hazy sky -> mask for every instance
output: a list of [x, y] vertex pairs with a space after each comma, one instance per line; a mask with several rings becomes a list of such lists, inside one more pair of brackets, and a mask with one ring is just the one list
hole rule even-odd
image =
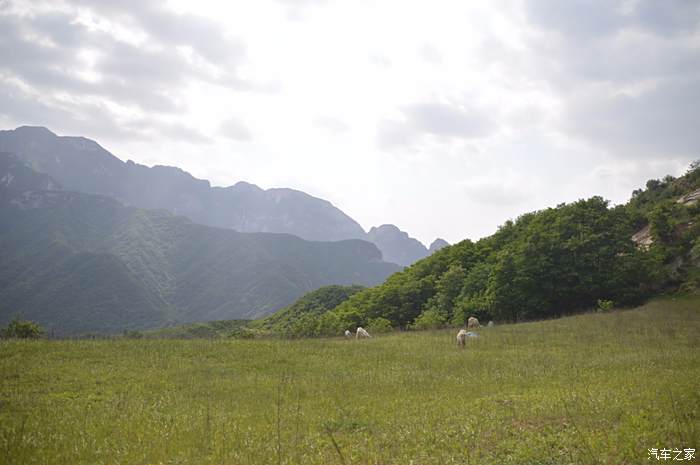
[[620, 203], [648, 179], [681, 174], [692, 160], [700, 158], [700, 2], [695, 0], [612, 1], [606, 0], [440, 1], [290, 0], [149, 2], [144, 0], [0, 1], [0, 128], [42, 124], [62, 135], [82, 135], [96, 140], [118, 157], [148, 164], [176, 165], [219, 186], [243, 180], [265, 187], [292, 187], [331, 201], [366, 228], [392, 222], [427, 244], [439, 235], [451, 242], [488, 235], [502, 222], [525, 212], [596, 194]]

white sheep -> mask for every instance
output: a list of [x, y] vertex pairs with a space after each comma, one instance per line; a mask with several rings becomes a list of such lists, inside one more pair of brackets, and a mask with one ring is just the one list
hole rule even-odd
[[457, 344], [460, 348], [464, 348], [466, 344], [467, 335], [467, 331], [464, 329], [460, 329], [456, 337]]
[[365, 338], [371, 338], [370, 334], [363, 328], [362, 327], [358, 327], [356, 331], [356, 339], [359, 339], [360, 337]]

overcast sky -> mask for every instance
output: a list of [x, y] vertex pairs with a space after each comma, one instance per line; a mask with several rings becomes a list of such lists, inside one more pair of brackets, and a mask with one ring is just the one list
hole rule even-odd
[[622, 203], [648, 179], [682, 174], [692, 160], [700, 158], [700, 0], [616, 1], [606, 0], [440, 1], [293, 0], [215, 1], [78, 0], [69, 2], [0, 0], [0, 128], [7, 129], [22, 125], [44, 125], [60, 135], [82, 135], [96, 140], [118, 157], [144, 163], [174, 165], [223, 187], [244, 180], [264, 187], [292, 187], [331, 201], [366, 228], [391, 222], [428, 244], [438, 235], [451, 242], [492, 234], [499, 224], [522, 213], [594, 195]]

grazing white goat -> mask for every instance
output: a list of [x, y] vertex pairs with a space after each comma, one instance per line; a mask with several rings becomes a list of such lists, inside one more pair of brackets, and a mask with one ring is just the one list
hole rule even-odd
[[494, 322], [493, 321], [489, 321], [487, 325], [487, 327], [492, 327], [494, 326]]
[[470, 328], [479, 328], [480, 326], [478, 319], [475, 317], [469, 317], [467, 327]]
[[356, 331], [356, 339], [359, 339], [360, 337], [365, 338], [371, 338], [370, 334], [363, 328], [362, 327], [358, 327]]
[[460, 329], [456, 337], [457, 344], [460, 348], [464, 348], [466, 344], [467, 335], [467, 331], [464, 329]]
[[346, 338], [350, 338], [352, 334], [349, 330], [346, 329], [344, 333], [344, 334]]

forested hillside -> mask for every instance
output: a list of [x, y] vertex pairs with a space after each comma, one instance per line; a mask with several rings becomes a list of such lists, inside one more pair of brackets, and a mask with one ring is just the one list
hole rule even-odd
[[[261, 317], [292, 302], [305, 293], [322, 286], [336, 283], [370, 285], [380, 282], [400, 267], [381, 261], [380, 251], [367, 241], [310, 242], [287, 234], [245, 233], [199, 225], [163, 210], [145, 210], [127, 207], [107, 197], [64, 191], [26, 190], [29, 185], [41, 190], [51, 181], [45, 175], [33, 172], [10, 156], [4, 154], [7, 169], [0, 177], [6, 181], [0, 188], [0, 324], [16, 316], [35, 320], [57, 334], [120, 331], [126, 329], [143, 329], [181, 322]], [[21, 178], [21, 189], [13, 188]]]
[[364, 289], [362, 286], [347, 286], [331, 285], [316, 290], [305, 295], [294, 303], [261, 320], [254, 321], [248, 327], [265, 332], [282, 335], [289, 337], [300, 337], [317, 336], [335, 331], [337, 326], [335, 320], [328, 320], [329, 311]]
[[[306, 332], [320, 334], [338, 334], [346, 328], [361, 325], [381, 325], [387, 322], [396, 327], [438, 327], [446, 324], [461, 325], [471, 314], [485, 320], [518, 321], [553, 317], [595, 307], [599, 300], [611, 301], [620, 307], [636, 304], [657, 293], [677, 289], [689, 291], [700, 288], [700, 167], [695, 162], [685, 175], [679, 178], [667, 177], [662, 181], [650, 180], [645, 188], [635, 191], [629, 204], [612, 207], [604, 199], [597, 197], [522, 215], [514, 221], [508, 221], [493, 235], [475, 242], [467, 240], [440, 250], [403, 271], [390, 276], [384, 284], [358, 292], [320, 318], [310, 322]], [[631, 238], [641, 231], [649, 230], [647, 243], [635, 242]]]

